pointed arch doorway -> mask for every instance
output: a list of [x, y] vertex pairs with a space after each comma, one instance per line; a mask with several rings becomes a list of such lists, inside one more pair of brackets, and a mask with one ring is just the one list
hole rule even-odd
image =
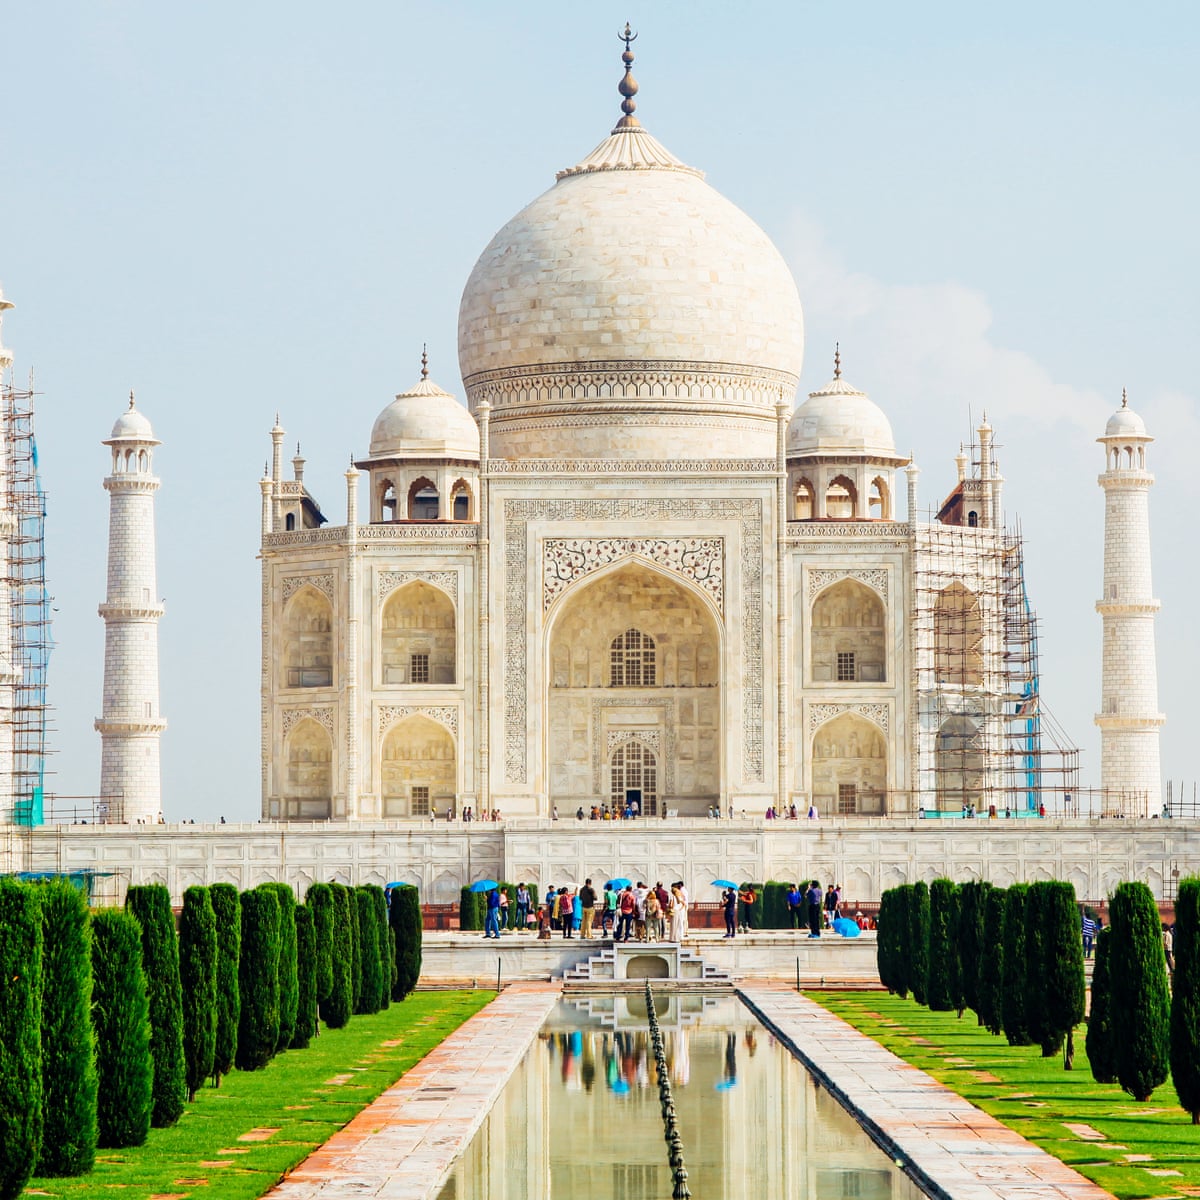
[[620, 810], [636, 806], [635, 812], [643, 816], [655, 816], [659, 814], [658, 795], [658, 759], [653, 750], [635, 737], [619, 744], [613, 752], [609, 764], [611, 805]]

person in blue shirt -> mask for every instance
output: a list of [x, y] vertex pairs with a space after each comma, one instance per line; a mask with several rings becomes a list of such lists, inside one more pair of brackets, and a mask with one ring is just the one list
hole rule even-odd
[[791, 923], [791, 927], [794, 931], [804, 927], [805, 923], [805, 916], [803, 912], [804, 898], [797, 884], [792, 883], [786, 895], [786, 899]]
[[485, 925], [485, 938], [494, 937], [499, 940], [499, 922], [500, 902], [498, 889], [491, 889], [487, 895], [487, 907]]

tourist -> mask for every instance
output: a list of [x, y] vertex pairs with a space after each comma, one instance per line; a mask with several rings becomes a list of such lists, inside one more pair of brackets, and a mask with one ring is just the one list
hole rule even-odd
[[572, 939], [574, 927], [574, 910], [573, 901], [569, 892], [569, 885], [565, 885], [559, 892], [558, 907], [561, 931], [564, 939]]
[[644, 900], [645, 922], [648, 942], [657, 942], [661, 940], [663, 923], [662, 918], [662, 911], [655, 889], [649, 889]]
[[734, 811], [732, 803], [728, 807], [728, 819], [733, 820], [734, 818]]
[[602, 929], [602, 936], [611, 936], [616, 926], [618, 896], [611, 883], [606, 883], [603, 896]]
[[636, 910], [636, 902], [633, 891], [632, 885], [627, 885], [621, 892], [618, 904], [619, 922], [615, 941], [622, 941], [627, 942], [632, 940]]
[[1085, 959], [1091, 959], [1094, 942], [1097, 931], [1097, 924], [1085, 907], [1081, 917], [1083, 953]]
[[552, 820], [557, 821], [558, 819], [558, 812], [557, 805], [552, 805]]
[[725, 931], [724, 938], [730, 939], [736, 936], [737, 915], [738, 907], [738, 895], [736, 889], [727, 888], [722, 891], [722, 907], [724, 915]]
[[595, 908], [596, 896], [591, 879], [587, 878], [584, 885], [580, 890], [579, 895], [581, 907], [581, 938], [591, 939]]
[[634, 889], [635, 909], [635, 940], [643, 943], [646, 939], [647, 934], [646, 925], [645, 902], [649, 890], [644, 882], [639, 881]]
[[634, 797], [630, 802], [633, 818], [637, 819], [640, 815], [640, 802], [638, 798]]
[[669, 893], [660, 880], [655, 884], [654, 889], [659, 905], [661, 915], [665, 921], [670, 899]]
[[668, 908], [669, 926], [668, 941], [676, 943], [680, 943], [685, 939], [687, 931], [687, 904], [681, 890], [682, 884], [674, 884], [671, 889], [670, 903]]
[[833, 883], [828, 883], [823, 898], [824, 928], [831, 929], [837, 914], [837, 896], [835, 887]]
[[1174, 938], [1173, 927], [1162, 924], [1162, 939], [1166, 963], [1169, 977], [1173, 977], [1174, 965], [1173, 944]]
[[526, 884], [522, 881], [518, 886], [516, 894], [517, 924], [517, 932], [525, 932], [528, 924], [531, 900], [531, 896]]
[[576, 818], [578, 821], [582, 821], [584, 818], [584, 810], [581, 804], [577, 809]]
[[688, 911], [690, 903], [690, 897], [687, 889], [684, 883], [680, 879], [675, 885], [678, 889], [683, 905], [683, 930], [685, 937], [688, 932]]
[[485, 923], [485, 939], [493, 937], [499, 940], [499, 922], [500, 902], [498, 889], [492, 888], [487, 895], [487, 905]]
[[810, 804], [807, 815], [807, 819], [812, 820], [816, 820], [818, 817], [817, 809], [814, 802]]
[[558, 892], [552, 884], [548, 889], [547, 894], [547, 905], [549, 921], [551, 929], [558, 932], [561, 928], [559, 920], [560, 897]]
[[748, 933], [752, 930], [752, 910], [757, 898], [753, 885], [748, 885], [737, 894], [740, 905], [741, 925], [740, 931]]
[[803, 897], [797, 884], [792, 882], [786, 896], [789, 915], [792, 929], [796, 931], [803, 927], [805, 923], [803, 909]]
[[821, 934], [822, 904], [823, 899], [819, 881], [813, 878], [810, 882], [806, 895], [808, 912], [809, 938], [819, 938]]
[[501, 889], [499, 896], [499, 929], [504, 930], [508, 929], [509, 906], [509, 897], [506, 890]]
[[576, 933], [580, 930], [582, 918], [582, 903], [578, 890], [573, 897], [571, 906], [572, 924], [572, 934]]

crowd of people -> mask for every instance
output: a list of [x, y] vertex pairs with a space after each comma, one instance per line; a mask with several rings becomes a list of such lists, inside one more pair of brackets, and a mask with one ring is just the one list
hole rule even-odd
[[[548, 885], [545, 895], [535, 909], [529, 887], [522, 881], [515, 890], [516, 919], [512, 923], [519, 932], [536, 925], [540, 939], [558, 934], [565, 939], [598, 937], [619, 942], [678, 942], [687, 937], [689, 894], [682, 880], [666, 886], [659, 880], [652, 888], [643, 882], [608, 881], [598, 893], [589, 877], [580, 887]], [[498, 887], [488, 892], [484, 938], [500, 937], [500, 929], [509, 927], [509, 896]]]

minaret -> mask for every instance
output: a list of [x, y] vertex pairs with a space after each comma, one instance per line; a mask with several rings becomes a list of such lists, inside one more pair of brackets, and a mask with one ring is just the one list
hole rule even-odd
[[102, 443], [112, 448], [112, 471], [103, 484], [110, 496], [107, 596], [99, 611], [106, 627], [102, 717], [94, 723], [102, 738], [101, 797], [108, 806], [109, 820], [152, 824], [161, 816], [160, 735], [166, 725], [159, 712], [157, 622], [164, 612], [157, 595], [155, 554], [154, 497], [160, 482], [152, 473], [153, 448], [160, 445], [146, 417], [136, 410], [132, 393], [127, 411], [115, 422], [110, 439]]
[[1154, 620], [1160, 604], [1152, 595], [1148, 495], [1155, 478], [1145, 468], [1145, 447], [1152, 441], [1141, 418], [1128, 408], [1124, 392], [1121, 407], [1108, 421], [1104, 435], [1097, 440], [1105, 446], [1106, 469], [1097, 479], [1105, 494], [1103, 595], [1096, 607], [1103, 620], [1102, 706], [1095, 720], [1102, 733], [1101, 779], [1105, 811], [1143, 817], [1158, 813], [1161, 800], [1159, 729], [1165, 719], [1158, 709]]

